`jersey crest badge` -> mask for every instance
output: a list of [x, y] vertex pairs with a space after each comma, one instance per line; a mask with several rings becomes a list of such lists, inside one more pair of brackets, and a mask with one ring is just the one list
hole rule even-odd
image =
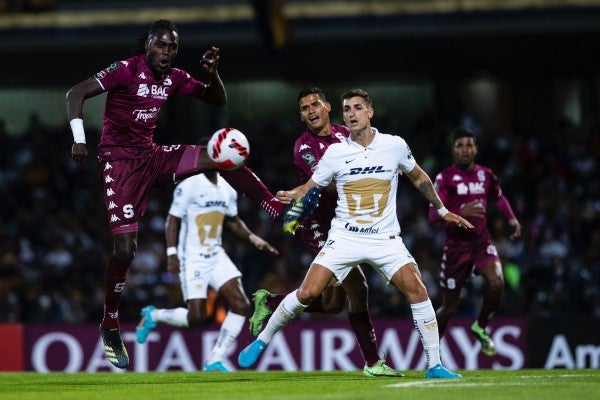
[[102, 79], [109, 73], [119, 68], [119, 64], [117, 63], [113, 63], [108, 67], [102, 70], [95, 74], [95, 77], [98, 79]]

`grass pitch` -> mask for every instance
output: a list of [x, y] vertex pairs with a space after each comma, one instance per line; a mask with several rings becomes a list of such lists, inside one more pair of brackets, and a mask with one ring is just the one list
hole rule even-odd
[[43, 374], [31, 373], [0, 373], [0, 399], [37, 400], [55, 399], [68, 400], [107, 400], [111, 399], [142, 400], [168, 399], [173, 400], [198, 399], [225, 400], [265, 400], [298, 399], [341, 400], [358, 399], [362, 400], [405, 399], [434, 400], [453, 399], [509, 399], [580, 400], [600, 398], [600, 369], [572, 370], [527, 370], [491, 370], [461, 371], [463, 378], [458, 380], [424, 380], [424, 371], [405, 371], [405, 378], [372, 378], [363, 375], [361, 371], [349, 372], [248, 372], [225, 373], [179, 372], [153, 373], [80, 373], [76, 374], [56, 373]]

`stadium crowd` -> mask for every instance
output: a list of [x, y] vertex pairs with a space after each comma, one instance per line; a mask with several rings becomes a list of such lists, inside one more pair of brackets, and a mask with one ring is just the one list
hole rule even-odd
[[[72, 161], [69, 151], [72, 139], [68, 125], [48, 127], [33, 114], [28, 129], [19, 135], [8, 135], [0, 122], [0, 197], [0, 323], [61, 324], [95, 323], [102, 310], [105, 258], [112, 243], [104, 211], [98, 202], [101, 196], [95, 161], [90, 161], [81, 169]], [[516, 242], [509, 241], [509, 228], [501, 215], [491, 212], [490, 226], [504, 265], [507, 286], [498, 315], [554, 316], [579, 315], [600, 317], [600, 133], [597, 128], [585, 132], [563, 120], [554, 130], [541, 137], [533, 137], [526, 132], [492, 136], [478, 131], [479, 161], [495, 171], [524, 229], [524, 236]], [[262, 253], [248, 245], [224, 238], [226, 250], [243, 273], [246, 292], [250, 294], [260, 287], [281, 294], [297, 287], [312, 258], [296, 237], [283, 235], [281, 220], [274, 221], [247, 199], [240, 199], [239, 212], [250, 228], [280, 250], [279, 256]], [[120, 310], [120, 321], [134, 323], [139, 319], [139, 310], [147, 304], [170, 308], [182, 302], [177, 279], [166, 272], [164, 225], [174, 186], [155, 190], [140, 229], [141, 243], [132, 267]], [[297, 184], [291, 154], [294, 139], [301, 129], [271, 121], [238, 127], [250, 138], [252, 153], [248, 164], [273, 192]], [[428, 221], [426, 207], [407, 181], [399, 187], [398, 209], [405, 242], [420, 264], [434, 307], [439, 305], [438, 276], [442, 231]], [[410, 132], [402, 134], [412, 146], [413, 155], [432, 177], [451, 162], [448, 146], [449, 124], [422, 121]], [[375, 317], [405, 317], [410, 315], [410, 306], [397, 292], [384, 286], [369, 268], [371, 313]], [[482, 281], [473, 277], [457, 314], [474, 317]], [[88, 128], [88, 142], [94, 155], [99, 133]], [[375, 124], [382, 132], [394, 132], [393, 126], [375, 120]]]

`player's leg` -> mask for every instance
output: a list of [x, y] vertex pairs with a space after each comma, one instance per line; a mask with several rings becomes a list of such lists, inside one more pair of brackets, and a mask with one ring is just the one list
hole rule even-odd
[[421, 274], [416, 264], [411, 262], [402, 266], [398, 270], [392, 277], [392, 282], [395, 287], [399, 289], [401, 293], [405, 295], [410, 304], [415, 327], [420, 336], [421, 340], [427, 359], [427, 367], [426, 378], [459, 378], [462, 376], [448, 370], [442, 366], [440, 355], [440, 343], [435, 312], [428, 296], [427, 290], [421, 279]]
[[[271, 293], [264, 289], [260, 289], [253, 294], [254, 311], [249, 320], [249, 327], [250, 333], [256, 337], [262, 328], [264, 322], [280, 304], [287, 295]], [[300, 233], [304, 243], [311, 252], [316, 256], [325, 241], [330, 225], [330, 220], [320, 221], [314, 218], [309, 218], [302, 221], [300, 228]], [[325, 313], [322, 299], [318, 298], [304, 309], [304, 312], [311, 313], [316, 312]], [[341, 301], [345, 304], [346, 298], [345, 293], [342, 293]], [[330, 292], [330, 288], [325, 292]], [[337, 290], [338, 294], [341, 291]]]
[[504, 278], [501, 265], [499, 260], [492, 260], [484, 265], [482, 268], [478, 268], [477, 272], [485, 279], [486, 283], [482, 305], [478, 318], [473, 324], [471, 328], [471, 332], [480, 342], [482, 346], [482, 352], [488, 356], [494, 356], [497, 352], [494, 344], [486, 329], [489, 321], [497, 310], [501, 300], [504, 284]]
[[[344, 305], [346, 295], [348, 299], [348, 319], [357, 339], [357, 342], [365, 360], [365, 364], [363, 371], [365, 375], [376, 377], [379, 376], [387, 376], [400, 377], [404, 375], [400, 372], [395, 370], [387, 365], [385, 361], [379, 357], [375, 332], [372, 322], [368, 306], [368, 286], [363, 272], [360, 266], [356, 266], [351, 271], [342, 283]], [[335, 290], [339, 291], [340, 287], [334, 286], [326, 290], [325, 294]]]
[[203, 367], [203, 371], [211, 371], [226, 372], [230, 370], [225, 364], [226, 355], [233, 346], [238, 336], [242, 329], [250, 310], [250, 303], [244, 292], [241, 280], [240, 278], [234, 278], [222, 285], [218, 292], [226, 299], [229, 306], [229, 310], [221, 326], [219, 335], [216, 342]]
[[[179, 276], [183, 298], [186, 302], [188, 308], [180, 307], [169, 309], [158, 309], [151, 305], [144, 307], [141, 311], [141, 319], [136, 328], [136, 338], [139, 343], [145, 343], [148, 336], [158, 323], [184, 328], [194, 327], [202, 325], [207, 317], [206, 304], [208, 281], [206, 274], [201, 274], [202, 264], [186, 262], [188, 263], [181, 263]], [[193, 285], [189, 282], [193, 279], [196, 279], [197, 285]], [[197, 276], [202, 276], [199, 282]]]
[[[347, 297], [346, 291], [344, 289], [341, 285], [336, 285], [328, 288], [324, 291], [320, 297], [320, 299], [318, 298], [311, 304], [320, 303], [320, 307], [321, 312], [328, 314], [339, 314], [345, 309]], [[305, 312], [311, 312], [309, 311], [305, 310]]]
[[474, 257], [470, 245], [467, 247], [454, 243], [451, 245], [444, 245], [439, 280], [442, 292], [442, 304], [436, 311], [438, 326], [440, 337], [444, 335], [449, 322], [458, 310], [460, 303], [460, 293], [472, 272], [474, 263]]
[[283, 204], [270, 191], [262, 181], [251, 169], [244, 165], [237, 169], [230, 171], [220, 171], [223, 178], [242, 196], [247, 197], [257, 204], [273, 219], [279, 218], [283, 210]]
[[156, 178], [155, 169], [153, 163], [156, 158], [154, 154], [147, 158], [139, 158], [111, 160], [109, 155], [104, 155], [102, 160], [98, 164], [98, 169], [103, 181], [103, 189], [106, 211], [114, 243], [114, 249], [108, 261], [105, 272], [105, 295], [104, 314], [100, 330], [106, 354], [111, 363], [120, 368], [126, 368], [128, 364], [128, 356], [120, 336], [118, 314], [119, 303], [126, 286], [127, 272], [137, 249], [137, 242], [138, 220], [146, 209], [148, 190], [154, 183]]
[[129, 363], [127, 351], [121, 339], [118, 315], [119, 303], [125, 287], [127, 272], [132, 261], [137, 247], [137, 232], [129, 232], [125, 233], [118, 233], [113, 235], [114, 246], [114, 250], [110, 257], [105, 270], [105, 294], [103, 319], [100, 328], [100, 333], [103, 343], [105, 353], [109, 361], [118, 368], [126, 368]]
[[244, 292], [241, 280], [241, 273], [222, 248], [218, 248], [218, 253], [210, 259], [210, 263], [215, 266], [209, 272], [207, 286], [211, 287], [225, 298], [229, 306], [229, 310], [221, 326], [218, 338], [204, 364], [203, 371], [209, 371], [228, 372], [233, 366], [229, 364], [227, 357], [245, 322], [250, 310], [250, 303]]
[[440, 307], [436, 310], [436, 315], [438, 323], [438, 329], [440, 337], [444, 335], [449, 321], [456, 313], [458, 309], [460, 302], [460, 288], [457, 290], [448, 290], [444, 288], [442, 290], [442, 303]]
[[440, 343], [436, 317], [419, 269], [413, 257], [404, 244], [400, 236], [394, 236], [368, 247], [370, 264], [392, 285], [398, 289], [407, 299], [411, 307], [413, 322], [420, 337], [427, 361], [427, 367], [426, 378], [460, 378], [461, 376], [444, 368], [441, 363], [440, 352]]
[[[162, 172], [167, 172], [163, 180], [179, 181], [185, 178], [199, 173], [218, 170], [210, 159], [207, 154], [206, 147], [197, 145], [181, 145], [176, 149], [171, 149], [172, 146], [166, 146], [169, 150], [168, 154], [163, 157], [170, 159], [165, 162]], [[283, 205], [269, 190], [262, 181], [252, 170], [245, 166], [244, 166], [232, 171], [219, 170], [224, 179], [242, 196], [248, 197], [266, 211], [272, 219], [278, 218], [281, 214], [283, 210]]]
[[[229, 171], [219, 171], [223, 178], [237, 191], [240, 196], [248, 197], [266, 211], [271, 218], [275, 219], [279, 217], [283, 210], [283, 205], [270, 191], [258, 176], [247, 166], [244, 165], [239, 168]], [[198, 161], [198, 172], [202, 172], [215, 169], [214, 163], [209, 158], [205, 147], [202, 147], [199, 154]]]
[[335, 282], [335, 278], [330, 270], [321, 265], [313, 263], [309, 269], [300, 287], [296, 290], [287, 295], [270, 317], [265, 327], [259, 334], [256, 339], [239, 354], [238, 361], [241, 367], [248, 368], [254, 364], [260, 355], [268, 345], [276, 333], [294, 319], [329, 286]]

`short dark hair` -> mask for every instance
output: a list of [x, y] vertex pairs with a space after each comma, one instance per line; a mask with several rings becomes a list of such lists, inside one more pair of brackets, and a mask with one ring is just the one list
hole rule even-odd
[[358, 89], [353, 89], [348, 91], [341, 96], [341, 100], [342, 102], [347, 99], [349, 99], [353, 97], [359, 97], [363, 98], [369, 107], [372, 107], [373, 104], [371, 99], [370, 96], [367, 91], [363, 90], [364, 89], [356, 88]]
[[301, 98], [302, 98], [311, 94], [317, 94], [319, 98], [325, 102], [327, 102], [326, 96], [325, 95], [321, 88], [315, 86], [311, 86], [303, 89], [299, 92], [297, 100], [299, 102]]
[[476, 139], [476, 138], [474, 134], [470, 129], [461, 127], [457, 127], [459, 128], [454, 129], [451, 134], [452, 145], [459, 139], [465, 137], [472, 138], [475, 143]]
[[147, 40], [150, 35], [154, 35], [160, 30], [166, 30], [170, 32], [178, 33], [178, 30], [176, 26], [172, 21], [165, 19], [161, 19], [155, 21], [149, 25], [148, 30], [142, 34], [135, 40], [132, 53], [135, 55], [142, 54], [146, 53], [145, 46]]

